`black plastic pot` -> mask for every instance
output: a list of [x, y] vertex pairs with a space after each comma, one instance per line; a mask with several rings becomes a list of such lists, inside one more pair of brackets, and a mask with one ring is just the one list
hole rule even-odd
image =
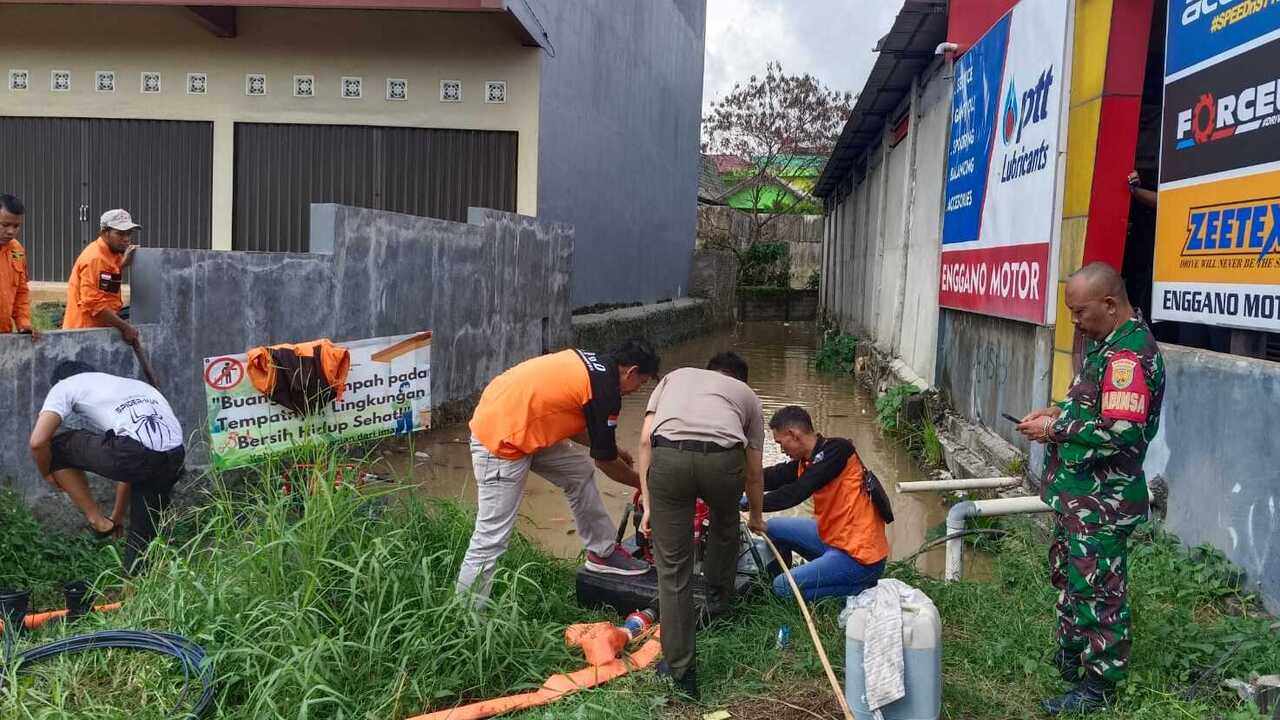
[[64, 584], [63, 589], [67, 611], [66, 622], [73, 622], [91, 611], [96, 598], [88, 581], [84, 580], [77, 580]]
[[24, 621], [29, 609], [31, 591], [18, 589], [0, 589], [0, 620], [3, 620], [7, 634], [11, 629], [15, 632], [21, 632], [24, 628]]

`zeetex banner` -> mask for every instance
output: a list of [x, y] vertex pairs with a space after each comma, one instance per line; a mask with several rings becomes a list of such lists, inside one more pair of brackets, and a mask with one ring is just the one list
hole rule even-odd
[[1280, 330], [1280, 0], [1171, 0], [1168, 25], [1155, 263], [1153, 270], [1153, 319], [1183, 321], [1253, 329]]
[[939, 305], [1042, 324], [1047, 321], [1052, 241], [1059, 218], [1055, 210], [1060, 189], [1057, 174], [1069, 3], [1058, 0], [1022, 0], [955, 62], [943, 227]]
[[202, 366], [206, 391], [211, 460], [217, 470], [240, 467], [300, 445], [361, 441], [394, 434], [405, 434], [430, 426], [430, 332], [414, 334], [341, 343], [350, 352], [351, 362], [341, 402], [336, 400], [317, 413], [304, 418], [260, 393], [247, 376], [247, 354], [237, 354], [206, 358]]

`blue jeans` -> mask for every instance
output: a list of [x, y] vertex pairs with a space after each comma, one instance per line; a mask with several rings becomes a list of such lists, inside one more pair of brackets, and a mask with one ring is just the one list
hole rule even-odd
[[[792, 575], [806, 602], [820, 598], [855, 595], [876, 584], [883, 573], [887, 561], [883, 560], [871, 565], [863, 565], [843, 550], [826, 545], [819, 537], [816, 521], [812, 519], [781, 517], [767, 520], [767, 533], [787, 561], [793, 551], [804, 557], [808, 562], [793, 570]], [[773, 591], [780, 597], [790, 596], [791, 591], [784, 575], [780, 574], [773, 580]]]

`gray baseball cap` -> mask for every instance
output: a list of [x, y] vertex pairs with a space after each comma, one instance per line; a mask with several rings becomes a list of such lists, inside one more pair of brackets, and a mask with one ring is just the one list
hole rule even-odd
[[139, 228], [142, 226], [134, 222], [129, 212], [123, 209], [113, 209], [102, 214], [100, 221], [100, 228], [109, 228], [121, 231], [127, 231]]

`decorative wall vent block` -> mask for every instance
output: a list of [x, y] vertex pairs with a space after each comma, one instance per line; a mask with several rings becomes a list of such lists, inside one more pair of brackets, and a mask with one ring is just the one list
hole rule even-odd
[[295, 97], [308, 98], [315, 96], [315, 79], [313, 75], [295, 75], [293, 78], [293, 94]]
[[341, 97], [345, 99], [360, 99], [362, 96], [362, 77], [342, 77], [340, 85]]
[[506, 102], [506, 85], [505, 81], [487, 81], [486, 88], [485, 102], [492, 104], [500, 104]]
[[206, 73], [188, 73], [187, 78], [186, 93], [192, 95], [203, 95], [207, 94], [208, 88], [208, 77]]
[[69, 92], [71, 88], [71, 72], [66, 70], [51, 70], [50, 89], [54, 92]]
[[25, 91], [29, 89], [30, 85], [30, 71], [23, 69], [10, 69], [8, 73], [8, 86], [10, 91]]
[[458, 103], [463, 101], [462, 89], [462, 81], [458, 80], [442, 80], [440, 86], [440, 101], [445, 102]]
[[406, 101], [408, 98], [408, 80], [399, 78], [388, 78], [386, 81], [386, 100], [391, 101]]
[[141, 74], [141, 92], [144, 94], [157, 94], [161, 93], [161, 73], [148, 71]]
[[95, 91], [103, 93], [111, 93], [115, 92], [115, 71], [95, 71]]
[[252, 73], [245, 76], [245, 94], [249, 96], [265, 96], [267, 93], [267, 78], [265, 74], [256, 74]]

